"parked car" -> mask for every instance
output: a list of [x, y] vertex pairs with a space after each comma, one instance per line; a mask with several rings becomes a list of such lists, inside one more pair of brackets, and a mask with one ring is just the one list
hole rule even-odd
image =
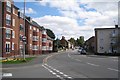
[[78, 53], [79, 51], [81, 54], [82, 49], [78, 49]]
[[87, 54], [86, 50], [84, 49], [82, 49], [81, 52], [81, 54]]

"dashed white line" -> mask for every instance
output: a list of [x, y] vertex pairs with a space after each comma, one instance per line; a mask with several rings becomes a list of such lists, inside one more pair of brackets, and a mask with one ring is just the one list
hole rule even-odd
[[65, 74], [63, 76], [67, 77], [69, 76]]
[[110, 70], [117, 71], [118, 73], [119, 70], [111, 68], [106, 68]]
[[67, 77], [70, 79], [72, 79], [72, 77]]
[[[66, 77], [66, 78], [72, 79], [73, 78], [65, 74], [63, 72], [60, 72], [60, 71], [46, 64], [45, 65], [42, 65], [44, 68], [47, 69], [48, 71], [57, 77], [60, 78], [61, 80], [65, 80], [62, 76]], [[57, 74], [60, 74], [60, 75]], [[58, 72], [56, 73], [56, 72]], [[60, 76], [60, 75], [62, 75]], [[53, 70], [53, 71], [52, 71]]]
[[64, 74], [65, 73], [59, 72], [60, 74]]
[[53, 71], [52, 74], [56, 75], [55, 71], [54, 73]]
[[90, 63], [87, 62], [87, 64], [94, 66], [100, 66], [95, 64]]
[[53, 71], [49, 71], [52, 73], [53, 73]]
[[61, 72], [58, 70], [56, 70], [56, 72]]

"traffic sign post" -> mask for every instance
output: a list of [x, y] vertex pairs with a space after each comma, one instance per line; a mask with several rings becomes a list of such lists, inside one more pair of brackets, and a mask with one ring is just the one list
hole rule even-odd
[[22, 40], [25, 44], [26, 42], [26, 36], [22, 36]]

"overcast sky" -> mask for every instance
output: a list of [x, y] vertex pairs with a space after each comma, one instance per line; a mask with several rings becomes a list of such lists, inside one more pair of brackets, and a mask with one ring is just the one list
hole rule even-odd
[[[26, 15], [32, 17], [32, 19], [42, 26], [43, 26], [52, 30], [58, 38], [61, 38], [61, 36], [65, 36], [67, 40], [68, 39], [72, 37], [76, 39], [77, 38], [80, 36], [84, 36], [85, 38], [85, 40], [91, 37], [92, 36], [94, 36], [94, 28], [110, 27], [114, 27], [115, 23], [116, 25], [118, 21], [118, 0], [109, 0], [109, 2], [104, 0], [104, 1], [97, 0], [98, 2], [93, 1], [95, 0], [90, 0], [89, 2], [81, 0], [82, 1], [76, 0], [41, 0], [43, 1], [26, 2]], [[15, 5], [20, 8], [21, 12], [23, 10], [23, 6], [24, 6], [22, 2], [16, 2], [15, 0]]]

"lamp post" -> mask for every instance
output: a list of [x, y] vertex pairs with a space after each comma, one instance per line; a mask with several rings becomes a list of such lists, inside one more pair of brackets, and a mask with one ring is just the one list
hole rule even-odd
[[[26, 38], [25, 35], [25, 0], [24, 1], [24, 34], [23, 38], [25, 39]], [[23, 59], [25, 62], [25, 41], [27, 40], [24, 40], [23, 43], [23, 49], [24, 47], [23, 55]]]

